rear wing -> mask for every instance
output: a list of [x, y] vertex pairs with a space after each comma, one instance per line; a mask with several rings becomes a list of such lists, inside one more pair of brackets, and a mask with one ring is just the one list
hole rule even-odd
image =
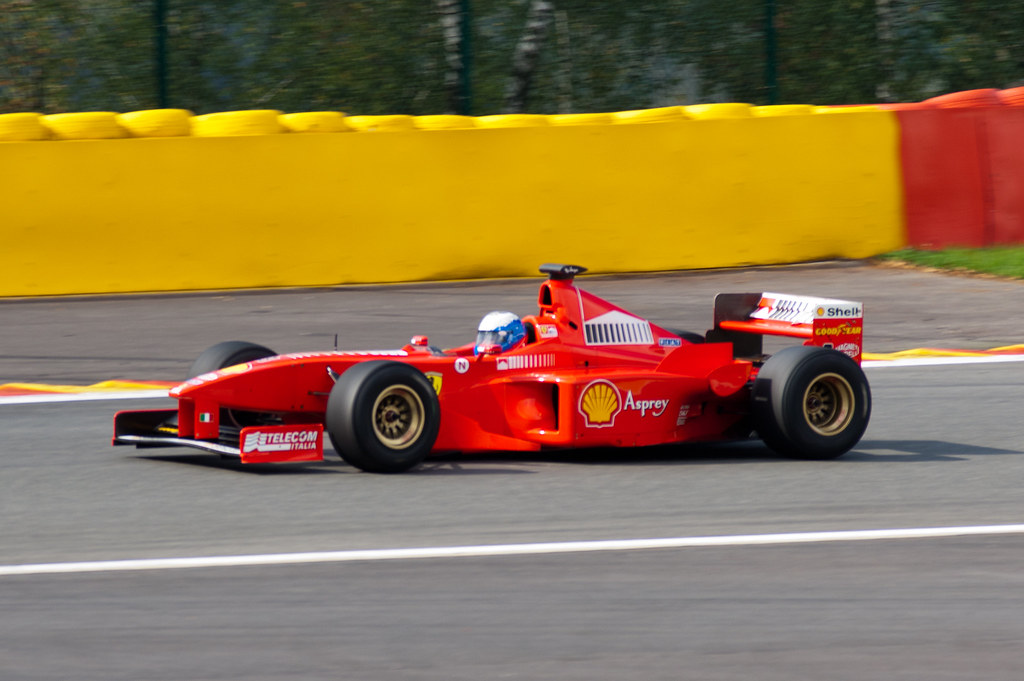
[[805, 339], [804, 345], [835, 349], [845, 353], [859, 363], [861, 359], [863, 344], [863, 306], [860, 302], [765, 292], [761, 293], [720, 294], [715, 298], [714, 329], [708, 332], [708, 340], [733, 342], [736, 356], [757, 357], [762, 355], [762, 337], [766, 335], [799, 338]]

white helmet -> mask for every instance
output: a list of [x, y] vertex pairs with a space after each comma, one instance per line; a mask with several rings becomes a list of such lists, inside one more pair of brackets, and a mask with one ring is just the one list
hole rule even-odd
[[478, 327], [478, 332], [474, 349], [474, 354], [481, 354], [486, 346], [500, 345], [502, 351], [507, 351], [522, 342], [526, 336], [525, 328], [519, 317], [513, 313], [504, 311], [493, 311], [484, 316]]

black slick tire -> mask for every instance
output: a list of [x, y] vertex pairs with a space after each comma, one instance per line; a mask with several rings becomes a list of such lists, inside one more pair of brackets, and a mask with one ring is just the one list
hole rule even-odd
[[662, 327], [666, 330], [678, 336], [691, 344], [703, 344], [705, 341], [705, 336], [695, 332], [679, 329], [672, 327]]
[[871, 393], [866, 377], [858, 364], [841, 352], [809, 346], [795, 346], [786, 348], [768, 358], [755, 380], [752, 392], [752, 410], [756, 432], [768, 446], [781, 455], [801, 459], [834, 459], [842, 455], [858, 443], [868, 425], [871, 409]]
[[354, 365], [341, 374], [329, 395], [325, 419], [325, 426], [334, 448], [347, 463], [364, 471], [379, 473], [399, 473], [415, 467], [429, 454], [437, 437], [440, 424], [440, 410], [437, 394], [428, 379], [415, 367], [392, 361], [369, 361]]
[[277, 355], [273, 350], [257, 344], [243, 341], [225, 341], [216, 344], [203, 351], [192, 364], [188, 374], [189, 378], [239, 364]]
[[[189, 370], [188, 379], [232, 366], [277, 355], [275, 351], [254, 343], [243, 341], [223, 341], [207, 348], [195, 360]], [[265, 417], [259, 413], [221, 409], [221, 423], [241, 428], [250, 425], [256, 425], [265, 421]], [[177, 425], [177, 415], [169, 423]]]

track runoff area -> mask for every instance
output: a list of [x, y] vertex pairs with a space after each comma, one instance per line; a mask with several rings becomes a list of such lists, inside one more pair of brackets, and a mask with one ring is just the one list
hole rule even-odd
[[[0, 564], [0, 576], [151, 571], [228, 567], [296, 565], [320, 563], [473, 558], [498, 558], [508, 556], [738, 546], [790, 545], [829, 542], [851, 542], [1024, 534], [1024, 524], [852, 530], [742, 535], [699, 536], [485, 545], [425, 547], [404, 547], [383, 549], [216, 556], [183, 556], [166, 558], [30, 564]], [[109, 381], [89, 386], [57, 386], [41, 384], [0, 384], [0, 405], [35, 404], [105, 400], [165, 398], [171, 383]], [[909, 367], [1024, 362], [1024, 344], [983, 351], [919, 349], [885, 354], [865, 353], [863, 367], [868, 371]]]

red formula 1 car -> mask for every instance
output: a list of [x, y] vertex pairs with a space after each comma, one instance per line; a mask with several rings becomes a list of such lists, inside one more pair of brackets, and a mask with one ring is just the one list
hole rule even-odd
[[[539, 287], [538, 313], [521, 319], [525, 338], [510, 350], [486, 341], [448, 350], [435, 348], [421, 335], [399, 350], [366, 352], [326, 351], [278, 355], [263, 346], [234, 341], [217, 344], [196, 359], [190, 379], [170, 390], [178, 409], [119, 412], [114, 418], [115, 445], [193, 447], [240, 459], [244, 463], [322, 460], [324, 430], [342, 458], [355, 467], [371, 472], [400, 472], [414, 467], [433, 452], [530, 451], [565, 448], [628, 447], [749, 438], [754, 432], [776, 452], [797, 458], [828, 459], [842, 455], [857, 443], [867, 427], [871, 405], [869, 385], [860, 367], [863, 310], [859, 303], [770, 293], [721, 294], [715, 299], [714, 326], [704, 336], [660, 327], [576, 287], [573, 277], [586, 269], [569, 265], [542, 265], [541, 272], [549, 276]], [[766, 357], [761, 349], [764, 335], [788, 336], [805, 341]]]

